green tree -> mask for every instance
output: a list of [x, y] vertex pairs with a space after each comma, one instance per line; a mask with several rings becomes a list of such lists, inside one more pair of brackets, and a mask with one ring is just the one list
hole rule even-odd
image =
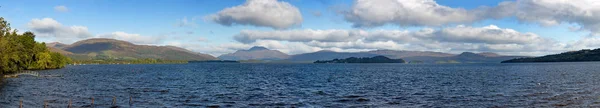
[[26, 69], [42, 69], [61, 68], [66, 66], [71, 61], [70, 58], [64, 56], [58, 53], [53, 53], [49, 51], [44, 43], [39, 43], [35, 41], [35, 34], [32, 32], [25, 32], [22, 34], [18, 34], [17, 30], [10, 28], [10, 24], [1, 17], [0, 18], [0, 75], [9, 72], [15, 72]]
[[64, 56], [59, 53], [55, 52], [51, 52], [50, 54], [52, 63], [50, 64], [53, 65], [49, 68], [62, 68], [66, 66], [70, 61], [70, 59], [68, 59], [68, 58]]
[[50, 54], [51, 53], [45, 52], [41, 52], [37, 54], [36, 67], [35, 69], [44, 69], [51, 68], [52, 64], [51, 65], [52, 61], [52, 58]]

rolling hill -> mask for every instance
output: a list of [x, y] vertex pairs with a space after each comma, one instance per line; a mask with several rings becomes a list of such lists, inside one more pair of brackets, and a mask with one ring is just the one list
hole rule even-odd
[[126, 41], [117, 40], [113, 39], [99, 38], [95, 38], [93, 39], [89, 39], [76, 42], [70, 45], [65, 45], [61, 47], [55, 47], [61, 44], [48, 44], [48, 45], [52, 51], [61, 53], [66, 55], [70, 57], [75, 60], [81, 60], [104, 59], [122, 59], [126, 60], [141, 59], [150, 58], [154, 59], [171, 60], [216, 60], [217, 58], [207, 54], [196, 53], [182, 48], [171, 46], [162, 46], [140, 45], [136, 45]]
[[59, 49], [61, 49], [66, 46], [67, 46], [69, 45], [57, 42], [54, 42], [50, 43], [46, 43], [46, 44], [47, 47], [51, 47]]
[[583, 50], [566, 52], [558, 54], [549, 55], [538, 57], [531, 57], [517, 58], [509, 60], [504, 61], [501, 63], [515, 63], [536, 62], [575, 62], [596, 61], [600, 61], [600, 49], [588, 50], [590, 49], [585, 49]]
[[427, 63], [499, 63], [505, 60], [506, 60], [525, 57], [526, 56], [505, 56], [493, 53], [486, 52], [484, 53], [480, 53], [464, 52], [462, 53], [457, 55], [444, 57], [440, 57], [422, 56], [407, 57], [403, 58], [404, 60], [409, 61], [417, 61]]

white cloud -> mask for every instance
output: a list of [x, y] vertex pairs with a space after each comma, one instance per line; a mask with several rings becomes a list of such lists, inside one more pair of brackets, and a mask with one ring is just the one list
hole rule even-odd
[[575, 42], [570, 44], [569, 48], [572, 50], [585, 49], [595, 49], [599, 47], [600, 47], [600, 37], [594, 37], [586, 36], [588, 37], [583, 37], [583, 38]]
[[511, 15], [515, 8], [514, 2], [502, 2], [496, 7], [480, 7], [472, 10], [468, 10], [461, 8], [453, 8], [437, 4], [434, 0], [356, 0], [353, 6], [349, 11], [342, 12], [346, 20], [352, 23], [354, 27], [370, 27], [381, 26], [387, 24], [394, 24], [402, 26], [440, 26], [448, 24], [459, 24], [470, 23], [490, 18], [500, 18]]
[[432, 51], [459, 53], [464, 51], [495, 52], [503, 54], [528, 55], [538, 55], [555, 53], [582, 48], [600, 47], [598, 39], [594, 37], [587, 37], [576, 42], [568, 43], [563, 43], [550, 39], [541, 37], [533, 33], [523, 33], [512, 29], [502, 28], [492, 25], [481, 27], [474, 27], [461, 25], [436, 29], [426, 28], [414, 31], [404, 30], [344, 30], [340, 29], [318, 30], [309, 29], [299, 30], [276, 30], [268, 31], [242, 30], [239, 34], [233, 37], [240, 43], [207, 44], [204, 38], [199, 38], [186, 40], [185, 38], [171, 38], [169, 39], [164, 36], [148, 36], [123, 32], [115, 32], [97, 35], [95, 36], [88, 32], [87, 28], [82, 26], [74, 26], [66, 27], [57, 21], [50, 18], [34, 19], [28, 24], [29, 28], [41, 37], [52, 38], [57, 41], [67, 43], [89, 38], [109, 38], [129, 41], [136, 44], [170, 45], [183, 47], [194, 51], [211, 54], [216, 56], [221, 54], [233, 52], [240, 49], [245, 49], [255, 46], [266, 46], [267, 48], [280, 50], [286, 53], [295, 54], [311, 52], [322, 50], [347, 51], [362, 51], [380, 49], [405, 50]]
[[552, 39], [541, 37], [533, 33], [523, 33], [512, 29], [502, 28], [492, 25], [481, 27], [475, 27], [460, 25], [457, 26], [437, 29], [425, 28], [416, 31], [398, 30], [373, 30], [369, 31], [359, 30], [314, 30], [310, 29], [302, 30], [288, 30], [258, 31], [244, 30], [234, 37], [238, 41], [250, 45], [254, 45], [258, 43], [273, 43], [272, 41], [300, 44], [321, 49], [329, 49], [345, 51], [355, 51], [381, 49], [404, 50], [432, 51], [451, 52], [457, 53], [465, 51], [488, 52], [498, 52], [504, 54], [541, 54], [554, 53], [563, 51], [567, 46]]
[[514, 43], [519, 44], [536, 43], [545, 42], [549, 42], [548, 39], [545, 39], [533, 33], [523, 33], [516, 31], [512, 29], [502, 29], [494, 25], [492, 25], [480, 28], [469, 27], [460, 25], [459, 26], [450, 28], [445, 28], [433, 35], [438, 35], [444, 41], [454, 42], [471, 43], [477, 43], [500, 44], [509, 44]]
[[116, 31], [118, 32], [115, 32], [107, 34], [102, 34], [95, 37], [100, 38], [110, 38], [119, 40], [123, 40], [137, 44], [157, 44], [161, 42], [163, 38], [159, 36], [143, 36], [139, 34], [132, 34], [124, 32]]
[[55, 11], [60, 12], [68, 12], [69, 10], [66, 6], [60, 5], [62, 6], [55, 6], [54, 9]]
[[249, 48], [253, 46], [239, 43], [213, 44], [211, 45], [202, 44], [197, 42], [182, 42], [176, 41], [178, 42], [167, 42], [166, 45], [176, 46], [179, 47], [187, 49], [192, 51], [204, 53], [209, 54], [214, 56], [218, 56], [222, 54], [230, 53], [240, 49]]
[[495, 6], [490, 7], [486, 6], [482, 6], [472, 9], [454, 8], [438, 4], [433, 0], [356, 0], [354, 4], [350, 9], [341, 12], [347, 22], [352, 23], [354, 27], [375, 27], [390, 24], [402, 26], [445, 26], [451, 24], [468, 24], [489, 19], [497, 19], [511, 17], [516, 17], [518, 21], [537, 24], [544, 26], [550, 26], [562, 24], [576, 24], [582, 27], [570, 27], [573, 28], [580, 28], [576, 30], [584, 30], [591, 31], [593, 35], [600, 35], [600, 3], [596, 0], [524, 0], [508, 1], [502, 2]]
[[368, 41], [384, 41], [391, 40], [402, 43], [407, 42], [418, 42], [426, 40], [463, 43], [479, 43], [502, 44], [509, 44], [513, 43], [520, 44], [544, 42], [548, 40], [532, 33], [523, 33], [510, 29], [503, 29], [494, 25], [490, 25], [485, 27], [470, 27], [462, 25], [459, 25], [455, 27], [442, 28], [441, 30], [436, 30], [427, 28], [417, 31], [385, 30], [363, 31], [365, 30], [314, 30], [310, 29], [302, 30], [286, 30], [264, 31], [242, 30], [239, 34], [234, 37], [237, 41], [245, 43], [251, 43], [257, 40], [279, 40], [297, 42], [309, 42], [313, 41], [326, 42], [344, 42], [358, 40], [360, 39]]
[[296, 25], [301, 25], [303, 19], [299, 10], [294, 6], [288, 3], [283, 1], [271, 0], [249, 0], [242, 5], [237, 6], [224, 9], [217, 13], [212, 15], [207, 16], [206, 19], [223, 25], [230, 26], [235, 24], [244, 25], [249, 25], [269, 27], [277, 29], [282, 29], [289, 28]]
[[73, 26], [67, 27], [62, 25], [62, 24], [51, 18], [44, 18], [42, 19], [33, 19], [27, 24], [29, 29], [31, 29], [33, 32], [42, 36], [58, 38], [86, 38], [94, 36], [89, 32], [87, 27], [83, 26]]
[[557, 25], [563, 23], [571, 23], [581, 25], [580, 29], [588, 30], [596, 34], [600, 34], [600, 3], [596, 0], [518, 0], [518, 10], [515, 16], [521, 21], [526, 22], [530, 22], [539, 24], [547, 26]]
[[[259, 40], [252, 43], [243, 44], [245, 43], [230, 43], [210, 44], [206, 44], [198, 42], [181, 42], [183, 41], [175, 42], [166, 42], [166, 45], [176, 46], [188, 49], [192, 51], [210, 54], [210, 55], [217, 56], [224, 54], [230, 53], [234, 52], [238, 50], [245, 50], [250, 48], [254, 46], [263, 46], [270, 49], [278, 50], [285, 53], [292, 54], [296, 54], [309, 52], [313, 52], [325, 49], [313, 46], [310, 46], [300, 42], [286, 42], [271, 40]], [[328, 49], [330, 50], [334, 48]], [[338, 51], [340, 50], [335, 50]]]
[[72, 26], [68, 27], [63, 25], [57, 21], [51, 18], [44, 18], [42, 19], [32, 19], [27, 25], [30, 30], [34, 32], [38, 37], [36, 38], [42, 38], [45, 40], [59, 42], [68, 44], [77, 41], [92, 38], [109, 38], [128, 41], [137, 44], [147, 44], [156, 45], [161, 44], [165, 40], [165, 36], [145, 36], [138, 34], [134, 34], [118, 31], [110, 33], [102, 34], [98, 35], [94, 35], [88, 31], [88, 28], [84, 26]]
[[239, 32], [241, 33], [234, 37], [237, 41], [245, 43], [251, 43], [257, 40], [277, 40], [298, 41], [302, 41], [304, 42], [316, 40], [321, 41], [326, 41], [330, 42], [335, 41], [345, 41], [354, 40], [358, 39], [363, 31], [333, 30], [317, 30], [307, 29], [305, 30], [292, 30], [278, 31], [280, 30], [274, 31], [265, 31], [243, 30]]
[[392, 41], [380, 41], [370, 42], [366, 42], [362, 40], [355, 40], [357, 41], [339, 42], [320, 42], [316, 41], [308, 42], [304, 43], [310, 46], [313, 46], [321, 48], [338, 49], [340, 50], [345, 49], [361, 49], [365, 50], [386, 49], [407, 49], [410, 47], [416, 48], [408, 44], [402, 44]]

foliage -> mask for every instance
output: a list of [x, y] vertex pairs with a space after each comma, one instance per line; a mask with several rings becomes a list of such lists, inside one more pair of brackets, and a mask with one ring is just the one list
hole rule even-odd
[[45, 43], [40, 43], [35, 41], [35, 34], [31, 32], [25, 32], [22, 34], [18, 34], [16, 30], [11, 28], [9, 23], [0, 16], [0, 74], [11, 72], [16, 72], [21, 70], [30, 69], [53, 69], [65, 67], [66, 64], [70, 62], [70, 59], [60, 54], [50, 52], [46, 47]]
[[376, 56], [374, 57], [370, 57], [372, 58], [366, 57], [361, 58], [353, 57], [352, 57], [344, 59], [338, 59], [330, 60], [320, 61], [320, 60], [313, 62], [316, 63], [404, 63], [405, 61], [401, 59], [391, 59], [384, 56]]
[[528, 58], [520, 58], [504, 61], [501, 63], [510, 63], [529, 62], [573, 62], [592, 61], [600, 61], [600, 49], [588, 50], [590, 49], [583, 49], [585, 50], [575, 51], [566, 52], [559, 54], [549, 55], [540, 57]]

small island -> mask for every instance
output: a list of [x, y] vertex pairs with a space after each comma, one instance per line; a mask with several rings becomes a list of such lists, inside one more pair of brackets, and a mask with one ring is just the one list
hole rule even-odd
[[558, 54], [542, 56], [542, 57], [521, 58], [520, 58], [503, 61], [501, 62], [504, 63], [518, 63], [537, 62], [581, 62], [596, 61], [600, 61], [600, 49], [588, 50], [590, 49], [582, 49], [584, 50], [566, 52]]
[[377, 56], [373, 57], [361, 57], [363, 58], [352, 57], [344, 59], [322, 60], [324, 61], [319, 60], [314, 62], [315, 63], [405, 63], [405, 61], [401, 59], [391, 59], [387, 57], [383, 56]]

